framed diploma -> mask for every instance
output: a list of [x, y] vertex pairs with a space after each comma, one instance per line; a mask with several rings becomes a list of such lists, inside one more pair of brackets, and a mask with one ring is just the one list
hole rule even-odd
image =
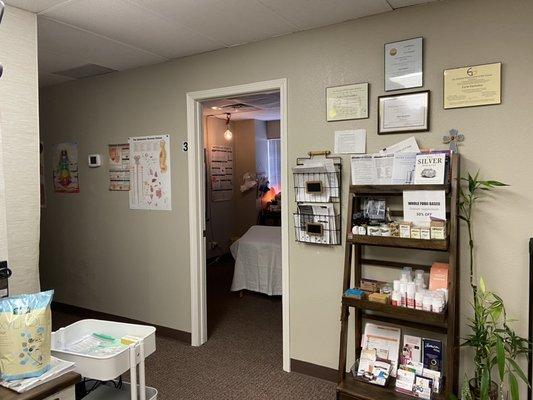
[[491, 64], [477, 65], [451, 69], [444, 70], [444, 109], [448, 109], [479, 106], [501, 104], [501, 63], [493, 63]]
[[384, 67], [385, 65], [385, 84], [384, 82], [385, 91], [389, 91], [421, 87], [423, 86], [423, 38], [419, 37], [402, 41], [385, 44], [384, 54], [385, 58]]
[[402, 133], [413, 132], [421, 132], [429, 130], [429, 106], [430, 90], [425, 91], [415, 92], [397, 95], [382, 96], [378, 97], [378, 134]]
[[369, 100], [369, 83], [358, 83], [346, 85], [326, 88], [326, 107], [327, 111], [326, 120], [327, 122], [368, 118]]

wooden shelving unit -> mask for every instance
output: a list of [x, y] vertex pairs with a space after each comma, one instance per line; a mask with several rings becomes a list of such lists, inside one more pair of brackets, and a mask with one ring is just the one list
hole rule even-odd
[[[343, 293], [349, 289], [353, 271], [354, 282], [359, 282], [362, 277], [362, 264], [394, 268], [402, 268], [406, 266], [429, 271], [430, 265], [417, 265], [395, 261], [363, 258], [362, 254], [364, 246], [373, 246], [402, 248], [421, 251], [448, 252], [449, 274], [449, 289], [448, 306], [443, 314], [392, 306], [343, 296], [341, 310], [341, 328], [337, 396], [338, 400], [356, 399], [361, 400], [406, 400], [414, 398], [395, 391], [393, 380], [385, 388], [356, 380], [346, 371], [347, 363], [348, 322], [350, 310], [354, 311], [355, 328], [355, 359], [359, 359], [364, 319], [380, 321], [446, 335], [444, 361], [444, 390], [435, 399], [448, 399], [451, 393], [457, 393], [459, 362], [459, 341], [458, 337], [459, 317], [458, 206], [459, 170], [459, 155], [453, 154], [450, 164], [451, 169], [448, 185], [378, 185], [351, 186], [349, 193], [345, 258], [343, 282]], [[442, 190], [446, 192], [449, 211], [448, 216], [448, 237], [444, 240], [431, 240], [351, 235], [352, 214], [360, 208], [362, 198], [376, 196], [401, 196], [406, 190]]]

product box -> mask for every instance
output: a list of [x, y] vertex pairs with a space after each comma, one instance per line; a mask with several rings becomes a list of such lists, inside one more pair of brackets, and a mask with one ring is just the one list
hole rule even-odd
[[419, 228], [413, 228], [415, 227], [411, 228], [411, 238], [414, 239], [420, 239], [421, 237], [421, 229]]
[[409, 222], [401, 222], [399, 226], [399, 233], [401, 238], [411, 238], [411, 228], [412, 224]]
[[438, 263], [433, 263], [430, 271], [429, 288], [430, 291], [435, 291], [441, 289], [448, 289], [448, 271], [449, 265], [446, 263]]
[[437, 340], [429, 339], [424, 338], [423, 341], [423, 360], [424, 368], [431, 370], [438, 371], [442, 371], [443, 359], [443, 349], [442, 342]]
[[368, 300], [374, 302], [376, 302], [384, 304], [388, 304], [389, 300], [389, 296], [387, 294], [381, 293], [372, 293], [368, 296]]
[[371, 279], [361, 279], [360, 284], [360, 289], [372, 293], [379, 292], [382, 286], [383, 286], [388, 283], [387, 282], [379, 281]]
[[344, 294], [345, 297], [349, 297], [359, 299], [364, 299], [365, 297], [365, 292], [362, 290], [354, 288], [350, 288], [352, 289], [347, 289]]
[[400, 363], [403, 365], [407, 365], [411, 361], [418, 362], [422, 361], [421, 357], [422, 353], [422, 339], [419, 337], [408, 335], [403, 335], [403, 344], [402, 351], [400, 355]]

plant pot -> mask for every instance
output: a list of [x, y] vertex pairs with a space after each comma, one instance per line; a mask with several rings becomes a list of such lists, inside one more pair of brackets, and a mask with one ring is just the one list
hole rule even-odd
[[[480, 393], [480, 389], [477, 384], [476, 379], [473, 378], [469, 380], [469, 386], [472, 397], [475, 400], [479, 400], [481, 397]], [[489, 395], [489, 399], [492, 400], [498, 400], [498, 385], [493, 381], [491, 381], [490, 384]]]

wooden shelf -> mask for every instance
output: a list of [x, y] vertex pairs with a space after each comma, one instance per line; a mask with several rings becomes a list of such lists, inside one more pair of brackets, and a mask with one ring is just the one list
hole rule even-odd
[[[453, 154], [450, 160], [449, 183], [442, 185], [351, 185], [348, 200], [347, 221], [353, 221], [354, 213], [361, 210], [365, 198], [383, 196], [402, 196], [405, 191], [425, 190], [430, 191], [442, 190], [446, 192], [447, 214], [447, 231], [449, 236], [443, 240], [410, 239], [395, 237], [353, 235], [349, 226], [346, 232], [347, 244], [345, 251], [344, 268], [342, 288], [344, 294], [354, 282], [359, 283], [363, 277], [363, 273], [375, 266], [394, 268], [410, 267], [429, 271], [431, 262], [421, 265], [410, 264], [408, 258], [401, 252], [388, 252], [382, 256], [389, 260], [380, 259], [379, 251], [372, 251], [372, 256], [366, 253], [365, 246], [369, 246], [436, 251], [446, 254], [449, 266], [448, 273], [449, 288], [447, 309], [441, 314], [378, 303], [346, 297], [341, 298], [341, 323], [338, 374], [337, 400], [409, 400], [414, 398], [395, 391], [395, 381], [391, 382], [386, 388], [355, 380], [350, 373], [346, 373], [348, 357], [349, 341], [355, 349], [355, 359], [361, 348], [365, 328], [364, 324], [370, 320], [402, 327], [443, 334], [446, 345], [444, 350], [442, 376], [446, 377], [441, 387], [442, 393], [434, 397], [438, 400], [448, 399], [450, 395], [458, 392], [459, 350], [459, 296], [458, 217], [460, 182], [460, 162], [458, 154]], [[349, 320], [351, 314], [354, 324], [353, 337], [349, 339]], [[436, 261], [441, 261], [445, 258], [440, 254], [425, 254]]]
[[416, 239], [393, 237], [374, 236], [364, 235], [353, 235], [352, 237], [348, 237], [348, 243], [375, 246], [409, 248], [413, 249], [426, 250], [447, 251], [449, 242], [448, 238], [443, 240], [433, 239]]
[[417, 185], [411, 184], [413, 185], [350, 185], [350, 192], [355, 194], [362, 195], [371, 195], [375, 194], [390, 195], [401, 195], [405, 191], [423, 190], [428, 191], [439, 190], [443, 190], [447, 193], [451, 192], [450, 191], [450, 184], [432, 185]]
[[405, 321], [409, 321], [421, 324], [422, 325], [428, 325], [443, 328], [447, 328], [447, 313], [435, 313], [421, 310], [417, 310], [404, 307], [399, 307], [388, 304], [384, 304], [367, 300], [362, 300], [351, 297], [343, 296], [342, 301], [343, 304], [363, 310], [367, 310], [387, 315], [392, 320]]
[[[351, 376], [347, 376], [337, 387], [338, 396], [337, 398], [341, 400], [355, 399], [362, 400], [412, 400], [416, 398], [402, 393], [400, 393], [395, 391], [395, 384], [393, 379], [385, 388], [380, 386], [356, 380]], [[441, 393], [433, 396], [433, 400], [444, 400], [444, 393]]]

